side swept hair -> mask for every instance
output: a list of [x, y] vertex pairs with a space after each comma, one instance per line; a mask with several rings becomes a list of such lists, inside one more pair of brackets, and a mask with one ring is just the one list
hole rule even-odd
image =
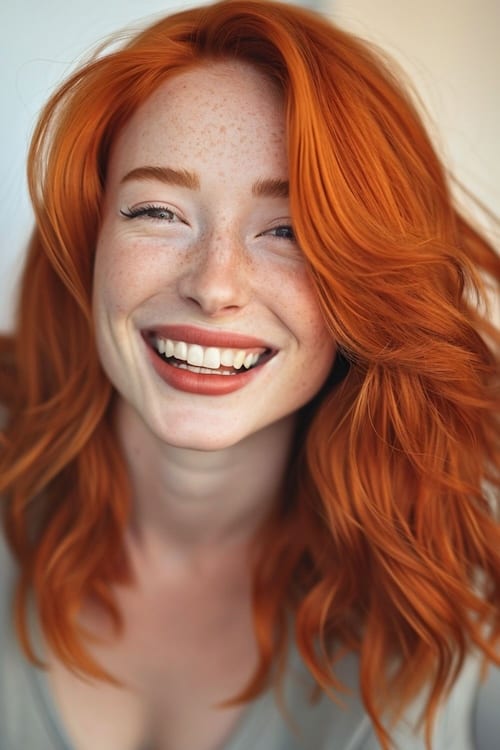
[[130, 506], [128, 475], [111, 426], [112, 389], [100, 367], [95, 345], [91, 309], [92, 271], [109, 150], [132, 113], [169, 77], [196, 65], [227, 58], [247, 61], [275, 82], [285, 96], [292, 213], [296, 235], [305, 255], [329, 329], [350, 367], [342, 381], [325, 389], [305, 411], [279, 514], [261, 528], [254, 574], [254, 619], [261, 660], [252, 681], [235, 700], [247, 700], [265, 688], [273, 663], [284, 664], [289, 616], [293, 612], [297, 646], [322, 690], [337, 692], [335, 663], [347, 648], [359, 652], [362, 697], [384, 749], [392, 744], [385, 719], [388, 706], [396, 719], [421, 690], [428, 688], [424, 717], [428, 745], [437, 705], [458, 674], [468, 651], [476, 648], [498, 663], [496, 644], [500, 635], [500, 531], [497, 514], [500, 456], [499, 334], [486, 312], [488, 286], [499, 292], [500, 261], [492, 246], [455, 210], [445, 173], [408, 95], [370, 47], [304, 9], [259, 0], [233, 0], [173, 14], [147, 28], [120, 47], [87, 63], [58, 90], [42, 112], [29, 155], [29, 180], [36, 221], [22, 284], [16, 333], [0, 339], [0, 400], [8, 407], [8, 423], [0, 437], [0, 489], [7, 537], [20, 568], [16, 602], [17, 633], [28, 656], [36, 661], [27, 626], [27, 596], [34, 591], [44, 636], [56, 655], [72, 669], [103, 678], [107, 677], [89, 655], [76, 618], [82, 602], [91, 596], [120, 624], [110, 585], [130, 578], [122, 540]]

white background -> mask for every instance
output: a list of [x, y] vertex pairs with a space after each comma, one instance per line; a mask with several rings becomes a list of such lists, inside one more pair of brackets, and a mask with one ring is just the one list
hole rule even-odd
[[[500, 103], [498, 78], [500, 69], [500, 0], [324, 0], [323, 9], [335, 20], [363, 36], [377, 41], [404, 66], [417, 86], [425, 103], [438, 146], [455, 172], [493, 210], [500, 214]], [[78, 60], [111, 33], [131, 24], [138, 27], [141, 21], [172, 8], [182, 7], [182, 2], [170, 3], [165, 0], [18, 0], [5, 4], [0, 13], [0, 95], [1, 105], [0, 132], [0, 329], [11, 328], [15, 287], [22, 263], [24, 249], [32, 227], [32, 215], [25, 187], [25, 165], [28, 142], [39, 110], [57, 84], [64, 79]]]

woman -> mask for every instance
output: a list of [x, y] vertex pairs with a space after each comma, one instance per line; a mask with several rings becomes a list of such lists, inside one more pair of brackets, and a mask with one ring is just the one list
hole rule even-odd
[[443, 169], [410, 102], [368, 47], [303, 9], [249, 0], [236, 0], [179, 13], [159, 21], [119, 49], [88, 63], [55, 94], [40, 118], [29, 159], [30, 184], [37, 222], [24, 275], [16, 334], [2, 340], [1, 396], [7, 412], [0, 461], [6, 543], [3, 582], [1, 746], [120, 750], [292, 748], [471, 748], [481, 657], [499, 664], [495, 641], [500, 633], [500, 534], [495, 503], [498, 497], [498, 332], [482, 312], [487, 280], [498, 285], [500, 262], [491, 246], [454, 210]]

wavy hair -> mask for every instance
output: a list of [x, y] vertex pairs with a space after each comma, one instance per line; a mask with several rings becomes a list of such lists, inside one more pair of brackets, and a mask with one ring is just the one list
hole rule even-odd
[[170, 76], [196, 65], [227, 58], [249, 62], [278, 85], [285, 98], [292, 217], [328, 325], [349, 368], [340, 383], [335, 377], [304, 412], [280, 510], [259, 532], [265, 554], [256, 556], [252, 605], [260, 659], [255, 675], [236, 700], [247, 700], [264, 689], [274, 664], [286, 661], [288, 615], [293, 612], [297, 646], [321, 689], [336, 694], [335, 663], [347, 649], [359, 652], [362, 698], [384, 749], [391, 746], [386, 709], [396, 718], [422, 689], [428, 688], [424, 716], [428, 746], [436, 709], [472, 648], [499, 662], [496, 645], [500, 632], [500, 531], [497, 513], [499, 479], [499, 333], [487, 315], [488, 288], [499, 289], [500, 261], [493, 248], [454, 207], [447, 177], [408, 94], [375, 50], [305, 9], [256, 0], [231, 0], [165, 17], [112, 51], [90, 60], [59, 89], [42, 112], [29, 155], [29, 183], [37, 221], [22, 281], [16, 333], [1, 339], [0, 398], [8, 408], [8, 421], [0, 439], [0, 481], [6, 534], [20, 569], [15, 611], [18, 635], [28, 656], [36, 661], [27, 626], [27, 596], [34, 591], [44, 636], [59, 659], [80, 672], [107, 677], [90, 656], [75, 617], [85, 598], [94, 597], [119, 627], [120, 615], [111, 592], [113, 583], [130, 579], [122, 540], [130, 506], [128, 473], [111, 427], [112, 388], [100, 366], [95, 346], [91, 307], [92, 270], [110, 147], [133, 112]]

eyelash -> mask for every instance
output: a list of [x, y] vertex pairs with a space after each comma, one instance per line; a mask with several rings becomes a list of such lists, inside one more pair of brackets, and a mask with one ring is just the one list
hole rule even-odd
[[[160, 221], [165, 221], [168, 223], [172, 222], [175, 218], [178, 218], [177, 214], [171, 209], [167, 207], [151, 204], [134, 208], [127, 208], [126, 211], [120, 209], [120, 214], [127, 219], [132, 219], [140, 217], [146, 217]], [[161, 217], [159, 214], [168, 214], [170, 218]]]
[[269, 234], [272, 232], [277, 232], [281, 230], [285, 230], [289, 232], [291, 236], [284, 236], [279, 234], [273, 235], [277, 238], [287, 240], [291, 242], [295, 242], [296, 240], [295, 234], [291, 225], [278, 225], [280, 226], [273, 227], [269, 230], [263, 233], [263, 235]]
[[[132, 219], [140, 217], [147, 217], [159, 221], [165, 221], [169, 223], [173, 222], [175, 218], [179, 218], [175, 212], [167, 207], [153, 204], [149, 204], [135, 208], [128, 208], [125, 210], [120, 210], [120, 214], [127, 219]], [[279, 225], [264, 232], [259, 236], [266, 236], [276, 231], [275, 238], [282, 239], [292, 242], [296, 242], [295, 234], [291, 225]], [[285, 230], [290, 233], [290, 236], [285, 236], [277, 233]], [[170, 218], [161, 217], [159, 214], [168, 214]]]

